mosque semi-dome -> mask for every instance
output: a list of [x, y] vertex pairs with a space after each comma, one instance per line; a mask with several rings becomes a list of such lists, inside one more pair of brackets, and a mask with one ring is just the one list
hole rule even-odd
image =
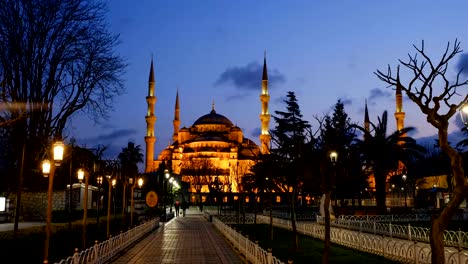
[[195, 121], [193, 125], [193, 126], [200, 125], [219, 125], [234, 126], [232, 122], [226, 117], [220, 114], [217, 114], [215, 110], [213, 108], [210, 113], [202, 116]]

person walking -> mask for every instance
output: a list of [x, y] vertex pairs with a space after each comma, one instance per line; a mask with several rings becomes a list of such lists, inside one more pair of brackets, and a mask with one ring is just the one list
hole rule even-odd
[[186, 213], [186, 209], [188, 209], [188, 203], [184, 200], [186, 199], [183, 199], [181, 205], [181, 206], [183, 213], [183, 217], [185, 217]]
[[176, 200], [175, 205], [174, 203], [176, 217], [180, 216], [179, 215], [180, 201], [178, 200]]

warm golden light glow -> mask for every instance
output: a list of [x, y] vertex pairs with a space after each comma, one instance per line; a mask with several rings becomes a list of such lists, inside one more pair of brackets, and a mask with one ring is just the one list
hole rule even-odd
[[42, 162], [42, 172], [45, 177], [47, 177], [50, 173], [51, 168], [51, 164], [49, 160], [48, 161], [47, 159]]
[[112, 179], [112, 186], [115, 187], [116, 185], [116, 179]]
[[460, 114], [462, 121], [466, 127], [467, 125], [468, 127], [468, 102], [466, 102], [461, 106], [460, 110]]
[[77, 172], [77, 176], [79, 181], [80, 181], [80, 183], [83, 181], [84, 177], [84, 170], [80, 168]]
[[335, 163], [337, 161], [338, 153], [336, 151], [332, 151], [331, 153], [330, 151], [330, 159], [332, 163]]
[[143, 178], [139, 178], [138, 181], [138, 186], [141, 188], [143, 186], [144, 182]]
[[56, 141], [53, 145], [53, 155], [56, 166], [60, 166], [61, 161], [63, 160], [64, 150], [64, 146], [63, 142], [59, 140], [60, 141]]

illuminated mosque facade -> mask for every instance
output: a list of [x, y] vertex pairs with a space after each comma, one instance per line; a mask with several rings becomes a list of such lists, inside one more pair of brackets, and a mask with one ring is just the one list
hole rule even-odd
[[[200, 117], [189, 127], [180, 127], [180, 108], [179, 95], [177, 91], [175, 100], [172, 143], [167, 147], [155, 158], [154, 153], [154, 146], [156, 141], [155, 132], [156, 115], [154, 110], [157, 99], [155, 93], [156, 85], [154, 74], [153, 60], [151, 61], [148, 86], [148, 94], [146, 98], [148, 107], [145, 119], [147, 124], [145, 140], [146, 148], [145, 173], [155, 172], [162, 167], [179, 176], [182, 181], [189, 183], [188, 192], [205, 194], [210, 192], [210, 187], [215, 181], [222, 187], [221, 191], [235, 193], [239, 192], [239, 185], [244, 175], [250, 173], [250, 168], [258, 159], [260, 153], [269, 153], [271, 137], [269, 131], [270, 115], [268, 105], [270, 98], [268, 91], [268, 78], [266, 60], [265, 56], [260, 89], [260, 103], [261, 107], [260, 120], [261, 125], [260, 146], [244, 136], [243, 131], [224, 115], [217, 113], [214, 103], [210, 112]], [[194, 202], [194, 196], [190, 199]]]

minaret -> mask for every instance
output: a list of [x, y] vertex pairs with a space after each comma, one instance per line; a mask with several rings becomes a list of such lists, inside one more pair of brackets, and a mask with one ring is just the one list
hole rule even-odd
[[394, 115], [396, 120], [396, 126], [397, 130], [402, 130], [404, 127], [404, 122], [405, 114], [403, 111], [402, 96], [402, 92], [401, 85], [399, 79], [397, 80], [396, 89], [396, 111]]
[[156, 141], [155, 134], [154, 132], [155, 128], [156, 117], [154, 113], [154, 109], [157, 98], [155, 96], [155, 81], [154, 74], [153, 59], [151, 59], [151, 63], [149, 77], [148, 94], [146, 98], [146, 101], [148, 105], [147, 114], [145, 118], [147, 125], [145, 140], [146, 146], [146, 158], [145, 171], [146, 173], [154, 171], [154, 145]]
[[370, 121], [368, 112], [367, 103], [367, 98], [365, 101], [365, 113], [364, 128], [366, 132], [370, 132]]
[[263, 70], [262, 83], [262, 89], [260, 97], [261, 105], [261, 112], [260, 116], [261, 126], [261, 130], [260, 141], [261, 147], [260, 149], [262, 154], [270, 154], [270, 143], [271, 137], [269, 133], [269, 126], [270, 116], [269, 112], [268, 105], [270, 98], [268, 91], [268, 80], [266, 60], [266, 53], [265, 51], [264, 60]]
[[173, 125], [174, 129], [173, 136], [172, 135], [173, 142], [176, 142], [178, 139], [178, 135], [180, 124], [180, 113], [179, 100], [178, 89], [177, 89], [175, 105], [175, 109], [174, 116]]

